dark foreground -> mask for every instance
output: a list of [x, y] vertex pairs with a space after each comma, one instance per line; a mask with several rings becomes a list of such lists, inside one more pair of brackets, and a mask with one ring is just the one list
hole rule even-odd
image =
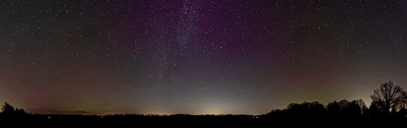
[[363, 127], [375, 127], [384, 126], [388, 127], [395, 126], [403, 126], [407, 122], [407, 118], [379, 117], [374, 118], [362, 117], [355, 118], [351, 117], [294, 117], [285, 117], [281, 118], [262, 116], [240, 115], [198, 115], [200, 116], [184, 115], [158, 116], [150, 115], [116, 115], [112, 116], [70, 115], [29, 115], [31, 116], [19, 117], [0, 117], [2, 124], [10, 124], [14, 127], [25, 127], [29, 126], [52, 127], [85, 127], [83, 126], [92, 127], [283, 127], [340, 127], [354, 127], [358, 126]]

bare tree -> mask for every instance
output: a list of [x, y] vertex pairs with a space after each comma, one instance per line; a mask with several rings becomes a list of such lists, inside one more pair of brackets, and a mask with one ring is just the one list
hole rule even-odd
[[370, 96], [373, 102], [376, 102], [379, 107], [383, 108], [383, 111], [387, 113], [391, 112], [390, 111], [390, 108], [394, 108], [399, 105], [400, 105], [400, 102], [397, 100], [400, 99], [400, 96], [403, 91], [401, 87], [397, 85], [394, 85], [393, 82], [389, 81], [389, 82], [381, 84], [380, 88], [374, 90], [374, 94]]
[[407, 106], [407, 92], [403, 90], [402, 93], [401, 91], [397, 100], [398, 104], [398, 109], [405, 109]]

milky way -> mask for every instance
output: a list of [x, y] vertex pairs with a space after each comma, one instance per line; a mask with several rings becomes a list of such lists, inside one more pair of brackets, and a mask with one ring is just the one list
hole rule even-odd
[[148, 1], [114, 0], [34, 1], [13, 0], [0, 2], [0, 91], [0, 101], [6, 101], [14, 106], [33, 113], [74, 113], [93, 114], [138, 113], [173, 114], [177, 113], [198, 114], [263, 114], [277, 108], [285, 108], [289, 103], [309, 101], [319, 101], [324, 104], [336, 100], [346, 99], [350, 100], [361, 99], [370, 105], [373, 90], [389, 80], [407, 89], [406, 69], [407, 47], [407, 4], [403, 1], [290, 1], [286, 0], [276, 1], [249, 0], [245, 1], [231, 0], [218, 1], [202, 0], [154, 0]]

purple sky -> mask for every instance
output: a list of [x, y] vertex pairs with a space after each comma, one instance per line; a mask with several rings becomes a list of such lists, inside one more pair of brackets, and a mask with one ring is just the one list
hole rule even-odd
[[68, 1], [52, 0], [46, 1], [12, 0], [0, 2], [0, 97], [0, 101], [6, 101], [14, 106], [33, 113], [62, 113], [111, 114], [115, 113], [164, 114], [186, 113], [191, 114], [264, 114], [273, 109], [286, 107], [289, 103], [309, 101], [319, 101], [326, 104], [335, 100], [348, 99], [363, 99], [368, 106], [372, 100], [368, 97], [382, 84], [390, 80], [407, 89], [407, 4], [399, 1], [312, 1], [224, 0], [220, 1], [200, 0], [132, 0], [105, 0], [78, 0]]

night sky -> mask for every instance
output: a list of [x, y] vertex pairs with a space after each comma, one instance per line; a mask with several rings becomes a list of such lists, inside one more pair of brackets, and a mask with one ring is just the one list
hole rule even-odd
[[390, 80], [407, 89], [407, 1], [357, 1], [325, 0], [321, 1], [257, 0], [150, 0], [63, 0], [7, 0], [0, 3], [0, 102], [6, 101], [15, 107], [22, 108], [31, 113], [124, 114], [128, 113], [149, 114], [264, 114], [273, 109], [283, 109], [290, 103], [301, 103], [305, 101], [318, 101], [324, 104], [341, 99], [363, 99], [368, 106], [372, 100], [368, 97], [382, 84]]

